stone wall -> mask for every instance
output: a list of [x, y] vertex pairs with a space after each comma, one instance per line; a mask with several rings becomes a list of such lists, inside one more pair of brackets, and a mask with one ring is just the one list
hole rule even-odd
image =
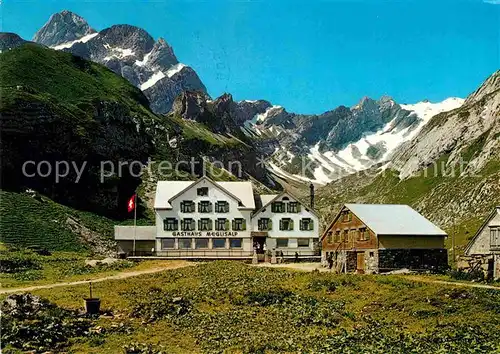
[[379, 263], [379, 268], [380, 272], [406, 268], [412, 270], [427, 270], [435, 272], [440, 272], [446, 270], [448, 267], [448, 257], [446, 249], [382, 249], [378, 251]]

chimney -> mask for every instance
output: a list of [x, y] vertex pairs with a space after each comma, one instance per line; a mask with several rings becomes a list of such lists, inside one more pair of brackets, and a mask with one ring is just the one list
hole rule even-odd
[[313, 210], [314, 208], [314, 204], [315, 190], [314, 190], [315, 188], [312, 182], [309, 187], [310, 189], [310, 206]]

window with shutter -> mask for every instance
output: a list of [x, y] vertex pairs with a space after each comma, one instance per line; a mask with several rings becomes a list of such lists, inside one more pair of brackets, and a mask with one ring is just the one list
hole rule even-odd
[[202, 201], [198, 203], [198, 212], [203, 213], [207, 213], [211, 212], [211, 202], [209, 201]]
[[289, 202], [288, 204], [288, 208], [287, 208], [289, 213], [297, 213], [298, 211], [298, 202]]
[[198, 230], [201, 231], [207, 231], [211, 230], [211, 220], [207, 218], [203, 218], [198, 221], [199, 222], [199, 226]]
[[215, 211], [218, 213], [225, 213], [229, 212], [229, 203], [226, 201], [217, 201], [215, 207]]
[[186, 213], [196, 212], [195, 211], [195, 203], [192, 201], [182, 201], [180, 205], [181, 212]]
[[220, 218], [216, 220], [216, 222], [215, 229], [218, 231], [223, 231], [228, 230], [228, 220], [224, 218]]
[[314, 220], [311, 219], [309, 225], [309, 230], [312, 231], [314, 230]]
[[294, 220], [290, 220], [289, 225], [289, 226], [288, 230], [290, 231], [294, 230]]
[[241, 218], [237, 218], [233, 220], [232, 230], [237, 231], [243, 231], [245, 226], [245, 219]]
[[308, 231], [313, 229], [311, 227], [312, 221], [312, 219], [308, 218], [302, 218], [301, 221], [300, 230], [304, 231]]
[[184, 231], [194, 231], [195, 229], [195, 220], [193, 219], [182, 219], [181, 222], [181, 230]]
[[269, 219], [268, 224], [268, 230], [272, 230], [272, 219]]
[[273, 202], [272, 205], [272, 212], [277, 213], [283, 213], [284, 211], [284, 203], [282, 202]]
[[174, 218], [168, 218], [164, 220], [164, 230], [167, 231], [176, 231], [178, 228], [178, 220]]

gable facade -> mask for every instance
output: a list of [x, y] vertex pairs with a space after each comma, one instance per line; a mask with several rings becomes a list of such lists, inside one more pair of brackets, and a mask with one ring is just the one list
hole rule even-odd
[[317, 246], [319, 231], [319, 219], [309, 206], [303, 204], [294, 196], [288, 192], [284, 192], [274, 198], [266, 204], [252, 216], [252, 230], [254, 236], [265, 236], [268, 238], [266, 244], [267, 249], [275, 249], [284, 250], [289, 253], [307, 251], [313, 251]]
[[474, 236], [466, 248], [465, 253], [467, 256], [484, 255], [489, 255], [495, 252], [500, 253], [500, 207], [497, 207], [486, 219], [483, 224]]
[[365, 249], [373, 249], [377, 248], [377, 235], [361, 220], [348, 208], [344, 206], [324, 233], [323, 233], [321, 241], [323, 250], [328, 251]]
[[209, 179], [205, 178], [190, 186], [169, 200], [170, 209], [156, 209], [156, 252], [175, 250], [193, 250], [223, 249], [243, 251], [251, 250], [250, 235], [250, 217], [253, 210], [242, 205], [240, 199]]

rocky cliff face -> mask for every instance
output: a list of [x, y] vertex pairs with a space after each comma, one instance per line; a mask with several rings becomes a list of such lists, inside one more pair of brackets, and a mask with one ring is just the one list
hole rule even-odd
[[68, 11], [64, 11], [52, 16], [49, 20], [34, 36], [33, 41], [52, 47], [54, 49], [66, 51], [84, 58], [104, 65], [125, 78], [134, 85], [140, 88], [149, 100], [152, 110], [157, 113], [167, 113], [171, 108], [174, 100], [183, 90], [198, 90], [206, 93], [206, 89], [195, 71], [188, 66], [178, 61], [171, 46], [161, 37], [156, 41], [143, 29], [128, 25], [116, 25], [97, 32], [90, 27], [84, 19], [77, 15]]
[[[432, 163], [445, 154], [450, 155], [446, 163], [451, 166], [461, 163], [461, 159], [465, 159], [463, 167], [471, 173], [482, 169], [492, 156], [500, 151], [500, 70], [491, 76], [473, 93], [468, 97], [460, 108], [434, 116], [415, 139], [410, 142], [394, 157], [393, 164], [401, 173], [401, 178], [406, 178]], [[482, 148], [475, 150], [473, 155], [465, 153], [474, 143]]]
[[188, 120], [193, 120], [204, 124], [210, 127], [215, 132], [220, 133], [224, 132], [227, 133], [240, 134], [242, 125], [247, 121], [252, 119], [257, 115], [265, 112], [271, 105], [269, 102], [261, 100], [257, 101], [234, 101], [231, 94], [226, 93], [212, 101], [204, 91], [184, 91], [178, 96], [173, 105], [171, 113]]

